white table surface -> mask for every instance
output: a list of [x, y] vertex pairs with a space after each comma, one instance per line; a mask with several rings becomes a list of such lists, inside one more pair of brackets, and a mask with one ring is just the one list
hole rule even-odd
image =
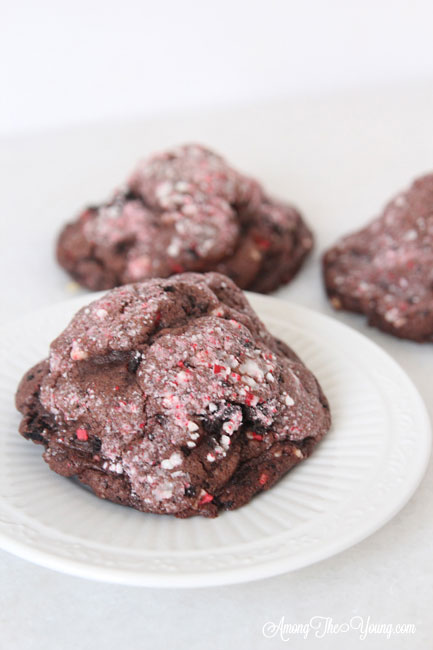
[[[152, 120], [79, 127], [2, 140], [0, 150], [1, 218], [2, 322], [30, 313], [34, 309], [75, 295], [65, 274], [54, 264], [53, 243], [61, 224], [87, 202], [102, 200], [128, 173], [138, 157], [170, 145], [192, 140], [206, 143], [224, 154], [232, 163], [262, 180], [270, 191], [299, 205], [316, 233], [316, 251], [295, 281], [276, 295], [332, 315], [369, 336], [398, 361], [413, 379], [433, 416], [432, 377], [433, 347], [396, 340], [367, 327], [362, 317], [333, 313], [324, 296], [319, 276], [319, 253], [339, 235], [364, 223], [377, 213], [386, 200], [415, 176], [433, 168], [433, 88], [413, 85], [337, 95], [307, 97], [198, 115], [164, 116]], [[247, 584], [196, 590], [133, 588], [86, 581], [33, 565], [0, 551], [0, 647], [16, 649], [137, 648], [265, 648], [424, 648], [431, 647], [433, 588], [431, 545], [433, 526], [431, 512], [433, 473], [431, 465], [416, 495], [394, 519], [368, 539], [338, 555], [297, 572]], [[345, 623], [356, 614], [373, 623], [414, 623], [418, 630], [413, 636], [393, 635], [389, 640], [375, 633], [361, 641], [353, 632], [320, 638], [295, 636], [288, 642], [262, 637], [262, 627], [266, 621], [306, 624], [314, 616], [331, 617], [334, 623]]]

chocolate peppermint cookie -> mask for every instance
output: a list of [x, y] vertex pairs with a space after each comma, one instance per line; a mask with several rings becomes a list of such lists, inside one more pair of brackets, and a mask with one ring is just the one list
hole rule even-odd
[[154, 277], [165, 277], [184, 271], [206, 272], [212, 270], [227, 274], [242, 288], [263, 292], [269, 292], [290, 281], [298, 270], [313, 244], [312, 234], [295, 208], [287, 204], [269, 198], [256, 181], [235, 171], [218, 155], [200, 146], [188, 145], [152, 157], [140, 164], [123, 189], [117, 192], [107, 203], [85, 209], [76, 220], [65, 227], [58, 238], [57, 260], [80, 284], [94, 290], [105, 289]]
[[420, 342], [433, 341], [433, 173], [417, 179], [408, 190], [395, 197], [385, 208], [381, 216], [360, 231], [343, 238], [323, 256], [323, 264], [325, 285], [332, 304], [337, 309], [343, 309], [366, 314], [370, 324], [398, 337]]
[[80, 310], [50, 348], [49, 357], [24, 374], [15, 401], [23, 416], [20, 432], [25, 437], [45, 447], [44, 458], [54, 471], [89, 485], [97, 496], [147, 512], [173, 514], [181, 518], [195, 515], [216, 516], [220, 509], [234, 509], [249, 502], [255, 494], [268, 489], [296, 464], [308, 457], [331, 425], [327, 400], [313, 374], [306, 368], [293, 351], [270, 334], [252, 310], [241, 291], [227, 277], [214, 273], [202, 275], [188, 273], [169, 279], [154, 279], [117, 288]]

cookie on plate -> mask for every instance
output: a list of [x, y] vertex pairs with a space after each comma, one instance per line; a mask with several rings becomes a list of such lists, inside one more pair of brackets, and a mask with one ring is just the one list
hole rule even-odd
[[342, 239], [323, 256], [324, 283], [332, 304], [337, 309], [343, 309], [366, 314], [369, 323], [395, 336], [421, 342], [433, 341], [433, 173], [417, 179], [408, 190], [401, 193], [388, 203], [381, 215], [363, 229]]
[[253, 311], [242, 292], [226, 277], [215, 273], [185, 274], [168, 279], [154, 279], [117, 288], [81, 309], [50, 347], [49, 357], [24, 374], [15, 401], [23, 416], [19, 432], [25, 437], [45, 447], [44, 458], [52, 470], [85, 483], [100, 497], [147, 512], [189, 517], [193, 515], [216, 516], [221, 509], [235, 509], [249, 502], [256, 493], [269, 489], [290, 469], [309, 456], [330, 426], [329, 405], [317, 381], [292, 350], [269, 333]]
[[58, 238], [57, 259], [79, 284], [94, 290], [105, 289], [154, 277], [165, 277], [184, 271], [217, 271], [227, 274], [242, 288], [267, 293], [290, 281], [298, 270], [313, 244], [312, 234], [295, 207], [270, 198], [256, 181], [235, 171], [220, 156], [198, 145], [187, 145], [151, 157], [139, 165], [124, 187], [106, 203], [85, 209], [76, 220], [65, 227]]

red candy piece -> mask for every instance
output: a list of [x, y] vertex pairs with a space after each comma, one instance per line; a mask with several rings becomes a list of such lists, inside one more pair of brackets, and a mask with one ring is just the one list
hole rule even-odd
[[252, 438], [255, 440], [261, 441], [263, 440], [263, 436], [259, 434], [255, 433], [257, 432], [252, 432]]
[[214, 364], [213, 370], [214, 374], [219, 374], [220, 372], [225, 370], [225, 367], [217, 364]]
[[212, 501], [214, 497], [210, 494], [209, 493], [205, 493], [199, 502], [199, 505], [203, 505]]
[[259, 484], [262, 485], [266, 484], [267, 480], [268, 482], [269, 477], [266, 473], [262, 473], [260, 476], [259, 480]]
[[263, 238], [257, 237], [255, 238], [254, 239], [255, 243], [262, 249], [264, 250], [268, 250], [270, 248], [271, 244], [272, 243], [268, 240]]
[[79, 440], [83, 441], [87, 441], [88, 439], [88, 434], [86, 430], [81, 428], [80, 428], [76, 430], [76, 435]]

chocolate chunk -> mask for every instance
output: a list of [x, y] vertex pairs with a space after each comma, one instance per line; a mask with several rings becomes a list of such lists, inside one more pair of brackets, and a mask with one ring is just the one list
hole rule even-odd
[[140, 364], [142, 357], [141, 353], [138, 351], [136, 351], [132, 353], [127, 365], [128, 372], [135, 373]]

